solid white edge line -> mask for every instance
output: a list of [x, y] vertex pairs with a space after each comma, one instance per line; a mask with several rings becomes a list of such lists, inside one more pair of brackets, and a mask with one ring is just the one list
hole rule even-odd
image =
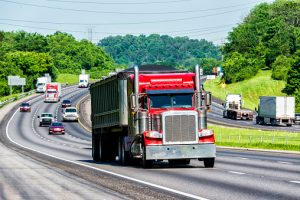
[[184, 196], [191, 198], [202, 200], [210, 200], [205, 198], [198, 196], [194, 195], [183, 192], [173, 189], [162, 186], [152, 183], [144, 181], [134, 178], [116, 173], [109, 171], [101, 169], [74, 161], [68, 160], [39, 151], [22, 145], [14, 141], [9, 137], [8, 130], [10, 123], [16, 114], [18, 110], [18, 108], [13, 115], [9, 120], [6, 127], [6, 135], [9, 140], [15, 144], [23, 148], [42, 154], [53, 158], [67, 162], [89, 168], [95, 170], [105, 173], [132, 181], [146, 185], [153, 187], [170, 192]]

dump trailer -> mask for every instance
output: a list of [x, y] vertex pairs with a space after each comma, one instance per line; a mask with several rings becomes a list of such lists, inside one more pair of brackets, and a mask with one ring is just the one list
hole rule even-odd
[[292, 126], [293, 122], [295, 118], [295, 98], [293, 97], [281, 96], [261, 96], [259, 99], [259, 104], [257, 112], [256, 123], [257, 124], [262, 124], [281, 125]]
[[235, 120], [240, 119], [249, 120], [253, 120], [253, 111], [244, 109], [242, 109], [242, 99], [241, 95], [237, 94], [227, 94], [226, 96], [225, 103], [222, 105], [224, 106], [223, 115], [224, 118], [235, 119]]
[[129, 163], [134, 160], [139, 160], [145, 168], [151, 167], [154, 161], [168, 160], [172, 164], [189, 164], [191, 159], [197, 159], [204, 162], [204, 166], [210, 168], [214, 166], [216, 151], [214, 132], [207, 128], [207, 109], [209, 109], [211, 102], [211, 93], [204, 91], [201, 86], [200, 79], [199, 67], [196, 67], [196, 73], [192, 73], [175, 69], [177, 68], [155, 65], [143, 65], [139, 67], [130, 68], [106, 77], [90, 86], [91, 102], [92, 138], [92, 156], [95, 161], [110, 161], [115, 160], [123, 164]]

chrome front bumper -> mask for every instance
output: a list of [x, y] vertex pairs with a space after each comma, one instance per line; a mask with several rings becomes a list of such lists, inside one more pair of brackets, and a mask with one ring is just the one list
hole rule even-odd
[[204, 158], [209, 158], [216, 157], [216, 148], [215, 144], [190, 144], [188, 145], [174, 145], [150, 146], [146, 146], [146, 160], [156, 160], [175, 159], [183, 159]]

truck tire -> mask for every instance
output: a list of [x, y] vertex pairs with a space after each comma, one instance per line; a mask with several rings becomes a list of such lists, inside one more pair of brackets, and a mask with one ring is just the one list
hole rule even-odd
[[127, 151], [125, 151], [125, 147], [124, 136], [120, 136], [119, 139], [119, 149], [118, 147], [119, 155], [119, 159], [120, 165], [125, 165], [129, 164], [129, 152]]
[[100, 143], [100, 139], [99, 135], [93, 134], [92, 135], [92, 156], [94, 161], [100, 161], [100, 147], [99, 149]]
[[215, 158], [205, 158], [203, 159], [204, 165], [204, 167], [207, 168], [213, 168], [214, 166]]

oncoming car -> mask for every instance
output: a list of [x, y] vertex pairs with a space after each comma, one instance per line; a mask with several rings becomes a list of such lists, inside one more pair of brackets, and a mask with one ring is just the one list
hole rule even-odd
[[31, 112], [31, 107], [29, 103], [25, 102], [23, 102], [22, 104], [21, 102], [20, 108], [20, 112]]
[[49, 135], [52, 134], [60, 133], [61, 134], [65, 134], [65, 129], [63, 123], [59, 122], [52, 122], [50, 126], [49, 127]]
[[64, 121], [78, 121], [78, 117], [77, 110], [75, 107], [68, 107], [64, 109], [63, 112], [63, 116], [62, 114], [63, 120]]
[[49, 126], [53, 121], [54, 123], [54, 115], [51, 113], [43, 113], [39, 116], [37, 117], [40, 119], [39, 122], [39, 126], [43, 126], [45, 125]]

